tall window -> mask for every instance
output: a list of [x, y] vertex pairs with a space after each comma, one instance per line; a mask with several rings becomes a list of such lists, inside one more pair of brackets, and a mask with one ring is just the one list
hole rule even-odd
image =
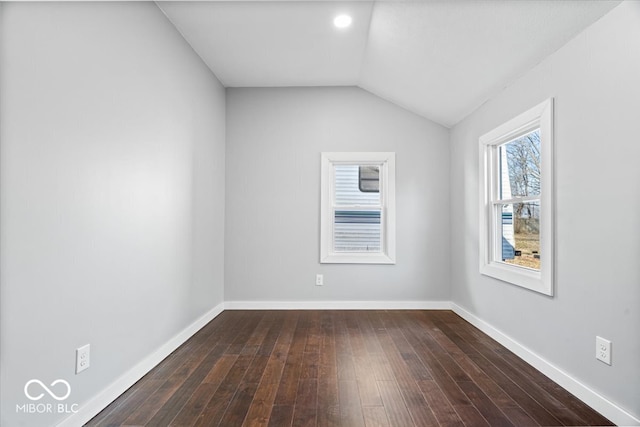
[[322, 153], [321, 200], [321, 263], [366, 263], [389, 264], [395, 263], [395, 153]]
[[553, 123], [552, 100], [550, 99], [480, 137], [480, 193], [480, 273], [549, 295], [553, 294], [554, 259], [553, 192]]

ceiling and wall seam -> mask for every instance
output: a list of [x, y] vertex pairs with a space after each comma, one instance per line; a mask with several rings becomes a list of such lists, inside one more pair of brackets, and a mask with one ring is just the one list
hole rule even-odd
[[153, 2], [169, 22], [176, 30], [180, 36], [209, 70], [217, 80], [221, 83], [223, 87], [227, 87], [218, 76], [214, 72], [213, 68], [193, 45], [184, 34], [180, 27], [170, 18], [164, 10], [158, 3], [158, 1], [154, 0]]
[[[530, 2], [506, 2], [497, 4], [481, 2], [395, 2], [369, 0], [341, 2], [210, 2], [167, 2], [155, 1], [156, 5], [225, 87], [312, 87], [357, 86], [385, 100], [451, 129], [538, 64], [618, 5], [622, 1]], [[344, 13], [345, 9], [355, 19], [351, 28], [338, 30], [338, 38], [331, 22], [336, 13]], [[523, 28], [542, 28], [546, 31], [522, 31]]]
[[364, 67], [367, 56], [367, 52], [369, 47], [369, 43], [371, 35], [371, 26], [378, 2], [376, 1], [372, 1], [371, 12], [368, 23], [366, 33], [367, 33], [363, 50], [362, 60], [361, 60], [359, 73], [358, 78], [358, 88], [361, 85], [363, 76]]
[[416, 110], [397, 101], [388, 98], [377, 93], [366, 87], [362, 86], [362, 82], [360, 82], [355, 86], [385, 101], [390, 103], [403, 110], [407, 111], [420, 117], [430, 121], [446, 129], [450, 130], [453, 126], [449, 126], [425, 114], [417, 112]]
[[[504, 83], [500, 89], [491, 92], [483, 102], [472, 108], [458, 120], [449, 127], [451, 128], [457, 127], [456, 126], [485, 105], [501, 95], [505, 91], [507, 90], [531, 72], [531, 70], [538, 68], [543, 63], [547, 61], [567, 45], [577, 38], [588, 28], [605, 18], [606, 15], [611, 12], [611, 9], [608, 13], [601, 16], [588, 26], [575, 34], [566, 41], [566, 42], [559, 46], [550, 53], [539, 60], [534, 65], [519, 73]], [[612, 10], [620, 6], [623, 2], [619, 2]]]

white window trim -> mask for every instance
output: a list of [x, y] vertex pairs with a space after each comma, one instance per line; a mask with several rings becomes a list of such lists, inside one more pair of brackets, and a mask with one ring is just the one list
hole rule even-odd
[[[547, 295], [552, 296], [554, 291], [555, 266], [554, 268], [555, 254], [554, 162], [553, 119], [553, 97], [536, 106], [480, 137], [479, 175], [480, 249], [480, 273], [503, 281]], [[496, 171], [492, 164], [497, 146], [510, 141], [538, 127], [540, 128], [541, 148], [541, 173], [540, 184], [541, 188], [540, 207], [540, 244], [541, 266], [540, 271], [495, 261], [493, 254], [497, 247], [495, 240], [496, 232], [492, 212], [493, 207], [491, 202], [497, 176], [491, 176], [490, 171]]]
[[[395, 222], [396, 218], [395, 205], [395, 153], [391, 152], [326, 152], [321, 154], [321, 184], [320, 263], [380, 264], [396, 264], [396, 243]], [[334, 191], [333, 166], [338, 164], [380, 165], [381, 202], [382, 206], [381, 235], [382, 251], [377, 253], [346, 253], [333, 251], [333, 197]]]

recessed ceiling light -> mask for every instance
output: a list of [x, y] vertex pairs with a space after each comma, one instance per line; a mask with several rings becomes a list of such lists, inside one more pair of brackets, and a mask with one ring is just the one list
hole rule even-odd
[[347, 15], [338, 15], [334, 20], [334, 25], [339, 28], [345, 28], [351, 25], [352, 21], [352, 20], [351, 16]]

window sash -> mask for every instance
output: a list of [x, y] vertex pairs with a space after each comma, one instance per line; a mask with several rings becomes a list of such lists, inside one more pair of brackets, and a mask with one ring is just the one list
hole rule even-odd
[[[500, 198], [501, 193], [502, 173], [501, 167], [502, 163], [500, 157], [501, 155], [500, 148], [509, 142], [515, 140], [540, 128], [540, 121], [536, 120], [522, 127], [516, 132], [510, 133], [508, 137], [504, 137], [487, 145], [486, 150], [490, 151], [488, 166], [491, 177], [488, 190], [489, 197], [488, 204], [490, 225], [489, 230], [489, 235], [488, 261], [503, 264], [505, 268], [524, 271], [529, 270], [533, 272], [539, 272], [539, 270], [519, 265], [509, 264], [502, 260], [502, 216], [501, 207], [505, 205], [532, 202], [538, 202], [542, 208], [543, 195], [541, 187], [539, 194], [532, 196], [521, 196], [509, 198]], [[541, 168], [546, 167], [541, 161]]]
[[[379, 254], [385, 252], [385, 220], [384, 209], [367, 206], [363, 207], [346, 208], [341, 206], [332, 210], [334, 220], [332, 224], [332, 243], [331, 247], [333, 253], [346, 253]], [[375, 214], [369, 217], [363, 216], [361, 221], [349, 221], [340, 223], [335, 220], [338, 212], [352, 212], [356, 214], [356, 217], [365, 212], [370, 212]], [[353, 246], [353, 250], [341, 250], [337, 248], [346, 244], [350, 241]], [[367, 242], [374, 244], [377, 241], [377, 245], [373, 245], [377, 250], [364, 250], [360, 247], [367, 246]], [[340, 233], [352, 234], [351, 240], [346, 237], [338, 239], [338, 229], [340, 229]], [[377, 240], [370, 239], [377, 234], [377, 239]], [[351, 225], [340, 226], [337, 224], [351, 224]], [[379, 213], [376, 219], [375, 212]], [[375, 225], [378, 224], [377, 233]], [[369, 223], [374, 225], [368, 227]], [[341, 241], [341, 245], [337, 244]]]
[[[385, 177], [387, 171], [385, 164], [378, 162], [371, 162], [364, 161], [360, 162], [332, 162], [331, 187], [331, 194], [332, 206], [364, 206], [374, 206], [383, 207], [386, 203], [385, 198], [386, 194]], [[368, 191], [363, 193], [360, 189], [358, 184], [358, 191], [362, 193], [362, 203], [344, 203], [339, 201], [337, 187], [339, 179], [337, 169], [340, 166], [352, 166], [356, 167], [361, 166], [377, 166], [379, 169], [379, 192], [374, 192]], [[368, 200], [378, 198], [378, 203]]]
[[[490, 262], [501, 263], [509, 268], [529, 270], [529, 271], [539, 273], [540, 270], [523, 266], [506, 263], [502, 258], [502, 250], [503, 238], [502, 229], [503, 223], [502, 206], [513, 204], [514, 203], [507, 201], [499, 201], [491, 203], [491, 225], [489, 233], [492, 238], [491, 245], [489, 249], [489, 258]], [[537, 202], [541, 207], [541, 199], [532, 197], [527, 199], [530, 202]], [[522, 203], [521, 199], [516, 199], [518, 203]], [[515, 218], [512, 219], [515, 223]]]

